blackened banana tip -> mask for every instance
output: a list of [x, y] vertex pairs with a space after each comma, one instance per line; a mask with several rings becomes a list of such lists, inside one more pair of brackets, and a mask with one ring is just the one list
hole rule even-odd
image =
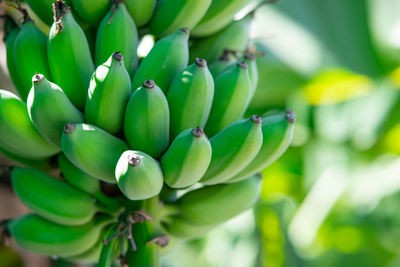
[[179, 30], [183, 32], [184, 32], [188, 35], [190, 35], [190, 31], [189, 31], [188, 27], [184, 27]]
[[73, 132], [75, 130], [76, 126], [75, 124], [71, 123], [67, 123], [64, 127], [65, 128], [63, 130], [65, 134], [69, 134]]
[[295, 116], [294, 112], [290, 110], [286, 110], [285, 118], [291, 123], [294, 123], [295, 121]]
[[122, 61], [123, 60], [123, 56], [121, 52], [119, 51], [115, 52], [112, 54], [112, 56], [113, 58], [118, 61]]
[[263, 178], [263, 177], [262, 173], [256, 173], [255, 176], [261, 179]]
[[37, 73], [32, 77], [32, 82], [34, 83], [38, 83], [44, 80], [44, 75]]
[[254, 61], [255, 59], [255, 57], [253, 53], [247, 52], [245, 56], [245, 58], [251, 61]]
[[246, 62], [245, 61], [241, 61], [237, 63], [237, 66], [244, 69], [248, 69], [248, 66]]
[[204, 137], [204, 130], [200, 127], [196, 127], [192, 129], [192, 132], [193, 136], [197, 137], [198, 138], [202, 137], [203, 135]]
[[252, 115], [251, 118], [252, 121], [257, 124], [261, 124], [262, 122], [262, 118], [260, 116], [256, 115]]
[[144, 88], [151, 89], [155, 87], [155, 82], [152, 80], [145, 80], [142, 85]]
[[128, 164], [133, 167], [137, 167], [135, 166], [139, 165], [140, 161], [140, 157], [139, 156], [134, 154], [135, 155], [128, 155]]
[[204, 59], [200, 58], [196, 58], [195, 61], [196, 65], [200, 67], [206, 67], [207, 65], [207, 61]]

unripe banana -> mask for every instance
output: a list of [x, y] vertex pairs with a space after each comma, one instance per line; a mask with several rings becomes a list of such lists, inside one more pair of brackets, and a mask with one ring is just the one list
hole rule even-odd
[[7, 225], [7, 229], [14, 238], [17, 244], [23, 248], [39, 254], [50, 255], [54, 255], [62, 257], [68, 257], [80, 254], [94, 246], [101, 234], [101, 230], [107, 225], [111, 223], [115, 220], [107, 215], [102, 214], [95, 217], [94, 219], [83, 225], [77, 226], [67, 226], [54, 223], [34, 214], [30, 214], [11, 220]]
[[151, 80], [146, 80], [141, 87], [132, 94], [126, 109], [124, 123], [124, 129], [125, 137], [132, 148], [145, 152], [154, 158], [159, 158], [169, 145], [169, 125], [170, 117], [167, 99], [159, 87]]
[[29, 166], [34, 167], [40, 169], [45, 169], [45, 170], [54, 168], [51, 165], [50, 158], [40, 159], [31, 159], [23, 157], [17, 154], [11, 152], [3, 147], [7, 147], [7, 143], [3, 142], [0, 138], [0, 154], [4, 155], [7, 158], [19, 164], [16, 165]]
[[74, 105], [80, 109], [83, 109], [86, 99], [87, 89], [89, 85], [90, 79], [94, 71], [94, 66], [87, 39], [83, 31], [73, 17], [68, 7], [65, 6], [64, 2], [60, 0], [54, 3], [55, 15], [55, 21], [51, 27], [49, 35], [48, 54], [49, 61], [52, 77], [55, 83], [59, 85]]
[[215, 92], [211, 110], [205, 129], [208, 136], [213, 136], [226, 127], [239, 119], [241, 119], [247, 107], [250, 93], [250, 80], [248, 72], [248, 65], [244, 62], [239, 62], [234, 66], [229, 68], [219, 76], [215, 81]]
[[130, 77], [132, 76], [138, 60], [137, 56], [138, 36], [135, 23], [129, 14], [123, 2], [121, 1], [115, 1], [112, 8], [102, 20], [97, 32], [96, 40], [95, 59], [96, 65], [99, 65], [105, 62], [113, 52], [120, 51], [124, 57], [124, 63]]
[[175, 216], [169, 216], [162, 219], [161, 223], [162, 229], [169, 234], [179, 238], [187, 239], [191, 239], [198, 238], [204, 235], [212, 229], [215, 225], [194, 225], [187, 222], [178, 216], [174, 215]]
[[[104, 239], [101, 240], [102, 246], [101, 252], [98, 258], [98, 262], [97, 267], [110, 267], [117, 258], [121, 252], [121, 240], [118, 238], [113, 238], [113, 239], [106, 243], [104, 243]], [[107, 233], [106, 238], [108, 238], [116, 234], [116, 231], [114, 226], [111, 230]]]
[[131, 83], [129, 75], [124, 66], [124, 60], [123, 55], [119, 52], [114, 52], [105, 63], [98, 67], [92, 77], [91, 80], [88, 93], [88, 98], [86, 99], [85, 114], [86, 121], [91, 124], [95, 125], [113, 134], [119, 132], [122, 128], [125, 109], [131, 93]]
[[146, 25], [150, 20], [153, 14], [156, 4], [157, 0], [124, 0], [125, 6], [126, 4], [127, 9], [138, 27]]
[[259, 151], [262, 144], [263, 138], [261, 128], [262, 119], [258, 116], [254, 115], [251, 118], [239, 121], [232, 124], [212, 138], [210, 140], [212, 148], [212, 157], [210, 165], [204, 176], [200, 181], [201, 183], [209, 185], [220, 183], [225, 181], [237, 174], [249, 164], [255, 157]]
[[122, 153], [128, 149], [127, 144], [123, 141], [95, 126], [87, 124], [66, 124], [61, 139], [61, 147], [67, 158], [83, 171], [103, 181], [111, 183], [116, 183], [115, 176], [115, 167]]
[[213, 35], [206, 38], [197, 40], [190, 49], [190, 60], [193, 60], [197, 57], [203, 57], [211, 64], [223, 53], [224, 49], [235, 51], [241, 51], [245, 50], [248, 44], [249, 38], [249, 29], [251, 18], [247, 16], [241, 20], [232, 22], [231, 24], [221, 31]]
[[40, 134], [34, 126], [30, 119], [25, 103], [23, 102], [16, 96], [10, 92], [4, 90], [0, 90], [0, 147], [20, 157], [31, 159], [43, 159], [51, 156], [57, 153], [61, 149], [47, 142]]
[[111, 0], [95, 0], [97, 1], [89, 0], [70, 0], [72, 5], [74, 9], [82, 20], [88, 23], [92, 26], [93, 26], [97, 27], [101, 20], [107, 12], [111, 3]]
[[207, 12], [198, 24], [193, 30], [193, 36], [202, 37], [210, 35], [219, 31], [224, 28], [234, 19], [234, 15], [250, 1], [248, 0], [213, 0]]
[[47, 56], [47, 38], [35, 25], [32, 21], [28, 20], [23, 24], [14, 44], [14, 59], [17, 69], [18, 75], [22, 84], [19, 93], [22, 99], [26, 100], [31, 87], [32, 76], [36, 73], [41, 73], [50, 78], [50, 73]]
[[170, 138], [173, 139], [185, 129], [192, 128], [197, 126], [204, 127], [210, 113], [214, 92], [214, 80], [207, 67], [206, 61], [202, 59], [196, 59], [195, 63], [183, 69], [173, 80], [168, 90], [167, 98], [170, 110], [170, 117], [171, 121], [170, 130]]
[[262, 179], [258, 174], [252, 177], [237, 183], [209, 186], [191, 191], [182, 196], [174, 206], [177, 210], [179, 216], [188, 223], [193, 225], [202, 227], [215, 225], [226, 221], [252, 207], [258, 199], [262, 184]]
[[52, 4], [56, 1], [54, 0], [26, 0], [29, 6], [34, 12], [45, 24], [50, 25], [52, 24], [53, 20], [53, 15]]
[[51, 143], [59, 147], [60, 147], [61, 137], [64, 125], [68, 123], [78, 123], [84, 121], [84, 116], [69, 100], [60, 87], [55, 84], [50, 82], [41, 74], [37, 74], [32, 77], [32, 88], [28, 96], [27, 105], [28, 112], [32, 122], [44, 138]]
[[143, 59], [134, 76], [132, 83], [133, 90], [137, 89], [141, 85], [143, 81], [151, 79], [166, 93], [171, 82], [178, 72], [187, 66], [189, 57], [188, 44], [189, 32], [187, 28], [182, 28], [176, 32], [161, 39], [157, 42], [147, 56]]
[[254, 55], [250, 53], [246, 53], [245, 58], [245, 62], [247, 63], [248, 67], [249, 76], [250, 82], [250, 92], [248, 102], [247, 106], [248, 105], [249, 105], [251, 101], [254, 96], [255, 92], [258, 82], [258, 71], [255, 57]]
[[226, 182], [236, 182], [246, 178], [247, 177], [261, 171], [281, 156], [286, 150], [292, 141], [294, 122], [295, 118], [293, 112], [289, 111], [271, 114], [267, 114], [262, 119], [262, 123], [263, 143], [260, 150], [255, 158], [245, 168], [232, 178]]
[[200, 180], [205, 173], [210, 163], [212, 151], [211, 150], [211, 145], [204, 133], [202, 128], [198, 127], [192, 129], [187, 129], [177, 136], [161, 159], [162, 168], [165, 176], [165, 183], [172, 188], [183, 188], [191, 186]]
[[215, 62], [211, 64], [209, 68], [210, 72], [214, 78], [215, 79], [229, 67], [235, 63], [236, 62], [236, 58], [234, 56], [232, 51], [228, 50], [225, 49], [220, 57]]
[[163, 174], [158, 162], [148, 155], [139, 151], [128, 150], [122, 154], [116, 166], [115, 175], [118, 186], [125, 196], [131, 200], [141, 200], [150, 198], [159, 194], [163, 185]]
[[211, 0], [199, 0], [195, 1], [189, 0], [159, 0], [155, 12], [150, 24], [151, 31], [154, 35], [158, 36], [162, 36], [166, 35], [171, 34], [178, 30], [179, 28], [186, 27], [190, 30], [195, 27], [205, 14], [211, 3]]

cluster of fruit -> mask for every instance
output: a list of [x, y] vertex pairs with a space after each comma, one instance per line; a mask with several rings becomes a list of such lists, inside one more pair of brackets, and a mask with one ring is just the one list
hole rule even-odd
[[[129, 266], [159, 266], [160, 247], [167, 245], [170, 238], [184, 239], [197, 237], [251, 207], [257, 201], [261, 185], [260, 171], [277, 159], [287, 149], [292, 137], [294, 114], [289, 111], [269, 113], [261, 117], [257, 115], [242, 119], [255, 91], [258, 75], [254, 57], [249, 51], [245, 52], [248, 18], [231, 23], [233, 16], [246, 1], [179, 1], [179, 6], [167, 1], [114, 1], [110, 11], [101, 19], [109, 5], [108, 1], [70, 1], [80, 17], [95, 25], [101, 21], [97, 31], [94, 56], [98, 66], [95, 70], [90, 47], [84, 32], [73, 16], [69, 7], [62, 0], [58, 0], [53, 4], [54, 20], [47, 38], [26, 15], [22, 28], [11, 29], [6, 38], [8, 67], [21, 99], [8, 91], [0, 90], [0, 152], [20, 163], [37, 168], [14, 168], [11, 173], [12, 185], [17, 195], [34, 213], [5, 222], [5, 229], [20, 246], [37, 253], [61, 257], [78, 262], [99, 262], [99, 266], [109, 266], [118, 257], [129, 262]], [[135, 22], [141, 25], [148, 24], [153, 34], [161, 37], [138, 65], [137, 50], [138, 37]], [[119, 190], [116, 197], [107, 196], [100, 187], [105, 184], [115, 184]], [[50, 165], [60, 167], [63, 180], [58, 179], [42, 171]], [[189, 28], [178, 28], [189, 25], [197, 36], [214, 35], [195, 40], [189, 51]], [[35, 3], [48, 1], [27, 1], [35, 11]], [[94, 10], [104, 3], [107, 8]], [[196, 58], [203, 53], [206, 59]], [[207, 61], [213, 62], [208, 69]]]

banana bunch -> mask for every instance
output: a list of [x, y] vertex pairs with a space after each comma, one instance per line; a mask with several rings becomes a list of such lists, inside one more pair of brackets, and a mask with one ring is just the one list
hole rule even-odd
[[[181, 0], [108, 0], [94, 1], [74, 0], [66, 1], [28, 0], [28, 4], [45, 23], [50, 23], [49, 14], [54, 18], [47, 36], [26, 15], [21, 26], [9, 20], [6, 27], [7, 64], [19, 96], [0, 89], [0, 152], [20, 164], [11, 171], [12, 186], [17, 196], [33, 213], [7, 221], [5, 229], [21, 247], [37, 253], [65, 258], [71, 262], [96, 263], [100, 266], [110, 266], [117, 260], [130, 266], [160, 266], [160, 259], [169, 240], [196, 238], [253, 206], [258, 199], [262, 183], [260, 172], [283, 154], [290, 144], [293, 135], [294, 115], [290, 110], [244, 117], [258, 85], [258, 71], [254, 55], [248, 51], [250, 16], [234, 22], [233, 17], [249, 1]], [[137, 49], [143, 36], [149, 32], [158, 38], [146, 57], [139, 60]], [[195, 37], [190, 40], [190, 29]]]

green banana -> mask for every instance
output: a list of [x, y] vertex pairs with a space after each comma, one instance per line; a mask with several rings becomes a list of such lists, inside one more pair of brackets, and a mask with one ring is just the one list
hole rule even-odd
[[32, 79], [32, 88], [28, 96], [27, 105], [28, 112], [32, 122], [44, 138], [51, 143], [59, 147], [60, 147], [61, 137], [65, 123], [78, 123], [84, 121], [84, 116], [69, 100], [60, 87], [55, 84], [50, 82], [41, 74], [35, 74]]
[[54, 255], [62, 257], [69, 257], [83, 253], [94, 246], [101, 234], [102, 229], [107, 225], [113, 222], [115, 219], [103, 214], [96, 216], [94, 219], [83, 225], [77, 226], [67, 226], [54, 223], [34, 214], [29, 214], [9, 221], [7, 225], [7, 229], [14, 238], [17, 244], [23, 248], [39, 254], [50, 255]]
[[182, 196], [174, 206], [177, 210], [179, 216], [189, 224], [202, 227], [199, 229], [208, 229], [204, 226], [212, 226], [226, 221], [252, 207], [258, 199], [263, 181], [259, 175], [255, 175], [252, 177], [237, 183], [209, 186], [191, 191]]
[[122, 128], [125, 108], [130, 96], [131, 90], [131, 84], [129, 76], [124, 66], [124, 58], [120, 52], [114, 52], [104, 64], [100, 65], [92, 76], [86, 101], [85, 110], [85, 117], [87, 122], [97, 126], [113, 134], [119, 132]]
[[249, 76], [250, 82], [250, 92], [248, 100], [248, 104], [250, 104], [251, 101], [254, 96], [258, 82], [258, 71], [256, 61], [256, 59], [254, 55], [248, 52], [245, 56], [245, 62], [247, 63], [248, 67]]
[[97, 127], [89, 124], [72, 124], [70, 123], [65, 125], [61, 140], [61, 146], [63, 151], [68, 159], [85, 172], [103, 181], [111, 183], [116, 183], [115, 176], [115, 167], [121, 154], [128, 149], [127, 143], [117, 138]]
[[32, 76], [36, 73], [41, 73], [50, 78], [50, 73], [47, 55], [47, 41], [46, 37], [35, 25], [31, 20], [27, 20], [22, 26], [20, 31], [15, 41], [14, 48], [14, 61], [22, 86], [19, 92], [23, 100], [26, 100], [31, 86]]
[[250, 80], [248, 72], [248, 65], [244, 62], [240, 62], [229, 68], [219, 76], [215, 81], [215, 92], [212, 106], [208, 120], [204, 130], [209, 136], [213, 136], [226, 127], [241, 118], [246, 110], [250, 93]]
[[200, 39], [196, 41], [190, 49], [190, 60], [193, 60], [197, 57], [202, 57], [206, 59], [210, 64], [217, 60], [219, 56], [223, 53], [224, 49], [235, 51], [241, 51], [245, 50], [248, 44], [249, 40], [249, 29], [251, 18], [248, 16], [238, 21], [235, 21], [221, 31], [217, 33], [206, 38]]
[[91, 25], [96, 27], [99, 25], [98, 24], [107, 12], [111, 3], [111, 0], [98, 0], [94, 1], [90, 0], [70, 0], [74, 10], [75, 10], [81, 19]]
[[85, 104], [87, 88], [88, 88], [91, 76], [94, 71], [94, 66], [87, 39], [83, 31], [73, 17], [68, 7], [66, 7], [63, 1], [58, 0], [54, 3], [55, 17], [55, 22], [52, 24], [49, 35], [48, 52], [49, 63], [53, 80], [57, 84], [61, 87], [73, 104], [82, 110]]
[[255, 158], [245, 168], [232, 178], [226, 182], [236, 182], [264, 169], [269, 165], [280, 157], [286, 150], [292, 141], [295, 116], [290, 110], [285, 112], [279, 112], [265, 115], [262, 119], [263, 121], [261, 126], [263, 135], [263, 143], [260, 150]]
[[236, 62], [236, 58], [234, 56], [234, 52], [229, 50], [225, 49], [222, 54], [218, 59], [218, 60], [211, 64], [209, 68], [210, 72], [214, 78], [215, 79], [216, 78], [224, 71], [230, 66], [234, 64]]
[[161, 225], [164, 231], [165, 231], [169, 234], [179, 238], [187, 239], [191, 239], [198, 238], [204, 235], [212, 229], [215, 225], [194, 225], [187, 222], [178, 216], [174, 215], [175, 216], [167, 216], [161, 220]]
[[45, 24], [50, 25], [52, 24], [53, 20], [53, 15], [52, 4], [53, 4], [55, 0], [26, 0], [26, 1], [29, 6], [34, 12]]
[[131, 200], [141, 200], [150, 198], [159, 194], [163, 185], [163, 174], [158, 162], [148, 155], [139, 151], [128, 150], [122, 154], [115, 168], [115, 175], [118, 186], [125, 196]]
[[125, 6], [126, 4], [127, 9], [138, 27], [146, 25], [150, 20], [153, 14], [156, 4], [157, 0], [124, 0]]
[[100, 254], [98, 258], [98, 262], [97, 267], [108, 267], [112, 266], [113, 263], [121, 252], [121, 240], [117, 238], [113, 238], [108, 242], [106, 243], [103, 241], [110, 237], [116, 234], [116, 231], [114, 226], [107, 234], [105, 239], [101, 240], [102, 242], [102, 248]]
[[47, 142], [39, 133], [31, 121], [25, 103], [23, 102], [16, 96], [10, 92], [4, 90], [0, 90], [0, 147], [5, 150], [20, 157], [30, 159], [42, 159], [47, 158], [57, 153], [61, 149]]
[[217, 32], [221, 30], [227, 26], [234, 18], [235, 14], [247, 4], [250, 0], [213, 0], [207, 12], [198, 24], [193, 30], [193, 36], [200, 37], [208, 36]]
[[151, 79], [166, 93], [169, 86], [175, 75], [179, 73], [183, 68], [187, 66], [189, 55], [188, 46], [189, 32], [187, 28], [182, 28], [176, 32], [163, 38], [156, 42], [149, 54], [143, 59], [134, 76], [132, 83], [133, 90], [137, 89], [143, 82], [143, 81]]
[[50, 158], [40, 159], [35, 159], [35, 160], [27, 158], [22, 157], [19, 155], [15, 154], [4, 148], [2, 147], [7, 147], [7, 144], [0, 140], [0, 154], [1, 154], [7, 158], [17, 163], [17, 165], [28, 166], [34, 167], [40, 169], [49, 170], [47, 169], [52, 169]]
[[151, 33], [157, 36], [164, 36], [173, 33], [180, 28], [187, 27], [190, 31], [200, 21], [207, 11], [212, 1], [210, 0], [199, 0], [195, 1], [189, 0], [159, 0], [155, 12], [150, 24]]
[[199, 127], [192, 129], [187, 129], [177, 136], [161, 159], [161, 163], [165, 178], [165, 183], [172, 188], [183, 188], [191, 186], [200, 180], [205, 173], [210, 163], [212, 151], [211, 150], [211, 145], [204, 133], [203, 129]]
[[192, 128], [197, 126], [204, 127], [209, 115], [211, 109], [212, 101], [214, 94], [214, 80], [207, 67], [206, 61], [202, 59], [196, 59], [195, 63], [183, 69], [173, 80], [168, 90], [167, 97], [170, 110], [170, 138], [173, 139], [185, 129]]
[[209, 185], [220, 183], [225, 181], [237, 174], [249, 164], [256, 156], [259, 151], [262, 144], [263, 138], [261, 127], [262, 118], [254, 114], [251, 118], [239, 121], [232, 124], [212, 138], [210, 140], [212, 148], [212, 158], [208, 170], [200, 181], [201, 183]]
[[94, 177], [84, 172], [77, 167], [70, 161], [66, 157], [63, 153], [60, 153], [58, 157], [58, 164], [61, 170], [63, 176], [66, 181], [67, 182], [74, 187], [93, 196], [103, 204], [113, 210], [117, 211], [121, 208], [121, 204], [119, 200], [114, 198], [111, 198], [103, 194], [101, 190], [100, 181]]
[[123, 54], [125, 66], [131, 78], [138, 61], [137, 55], [138, 35], [135, 23], [129, 14], [123, 2], [121, 1], [115, 1], [112, 8], [102, 20], [98, 29], [96, 38], [95, 59], [96, 65], [99, 65], [106, 61], [113, 52], [119, 51]]
[[169, 145], [169, 125], [170, 117], [167, 99], [159, 87], [155, 84], [153, 80], [145, 80], [140, 88], [132, 94], [126, 108], [124, 122], [124, 129], [125, 137], [132, 148], [145, 152], [154, 158], [159, 158]]

